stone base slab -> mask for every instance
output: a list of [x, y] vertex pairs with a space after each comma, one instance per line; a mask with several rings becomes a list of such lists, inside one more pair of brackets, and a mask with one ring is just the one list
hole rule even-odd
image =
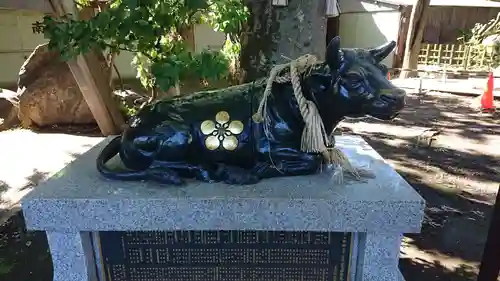
[[235, 186], [219, 183], [211, 184], [193, 181], [182, 187], [164, 186], [151, 182], [123, 182], [104, 179], [96, 170], [95, 161], [98, 154], [111, 138], [106, 139], [31, 192], [21, 202], [28, 229], [46, 231], [53, 259], [55, 281], [87, 281], [102, 280], [96, 261], [100, 258], [95, 249], [93, 238], [98, 231], [162, 231], [185, 230], [248, 230], [350, 232], [356, 233], [356, 250], [352, 258], [352, 281], [403, 281], [398, 268], [399, 253], [402, 233], [419, 233], [423, 218], [425, 203], [421, 196], [360, 137], [342, 136], [336, 138], [337, 145], [344, 151], [355, 167], [362, 167], [374, 175], [359, 181], [346, 179], [342, 185], [336, 184], [328, 172], [308, 176], [267, 179], [250, 186]]

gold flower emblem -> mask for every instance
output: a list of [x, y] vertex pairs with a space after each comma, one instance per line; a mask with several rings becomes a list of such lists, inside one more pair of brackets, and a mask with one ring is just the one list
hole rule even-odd
[[214, 123], [212, 120], [207, 120], [202, 122], [200, 127], [201, 131], [206, 136], [205, 142], [205, 146], [210, 150], [214, 150], [218, 148], [222, 145], [223, 148], [227, 150], [235, 150], [238, 145], [238, 140], [235, 135], [241, 134], [243, 132], [244, 126], [242, 122], [237, 120], [230, 121], [229, 113], [225, 111], [221, 111], [216, 114]]

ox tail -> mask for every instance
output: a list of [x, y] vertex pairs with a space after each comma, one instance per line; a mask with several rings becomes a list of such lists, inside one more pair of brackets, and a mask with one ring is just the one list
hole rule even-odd
[[97, 170], [105, 177], [111, 179], [117, 180], [130, 181], [145, 180], [147, 177], [146, 171], [136, 171], [132, 170], [120, 171], [113, 170], [106, 166], [105, 164], [111, 159], [119, 153], [121, 144], [121, 136], [117, 136], [108, 143], [103, 149], [100, 153], [97, 158]]

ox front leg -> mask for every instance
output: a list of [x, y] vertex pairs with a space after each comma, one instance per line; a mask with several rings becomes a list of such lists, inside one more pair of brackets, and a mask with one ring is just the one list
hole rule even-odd
[[211, 183], [214, 182], [219, 181], [215, 171], [217, 166], [213, 165], [203, 164], [199, 164], [184, 162], [172, 162], [163, 164], [170, 169], [178, 173], [180, 177], [187, 178], [194, 178], [198, 180]]
[[246, 170], [246, 169], [221, 163], [211, 164], [206, 163], [200, 164], [187, 163], [184, 162], [180, 163], [169, 163], [168, 168], [178, 173], [182, 178], [194, 178], [198, 180], [211, 183], [216, 182], [225, 182], [223, 183], [242, 185], [255, 183], [259, 181], [258, 177], [252, 174], [252, 171]]
[[253, 173], [260, 178], [268, 178], [286, 176], [294, 176], [314, 174], [319, 171], [322, 161], [322, 156], [317, 154], [308, 153], [287, 149], [283, 149], [279, 150], [276, 150], [269, 153], [262, 153], [259, 162], [254, 166]]
[[257, 183], [260, 179], [253, 171], [249, 170], [239, 167], [229, 165], [221, 164], [217, 164], [217, 169], [215, 173], [216, 178], [225, 183], [230, 184], [240, 185], [253, 184]]
[[152, 166], [146, 170], [146, 174], [149, 179], [158, 182], [165, 184], [174, 185], [182, 185], [184, 182], [180, 177], [178, 173], [175, 171], [167, 167], [157, 166]]

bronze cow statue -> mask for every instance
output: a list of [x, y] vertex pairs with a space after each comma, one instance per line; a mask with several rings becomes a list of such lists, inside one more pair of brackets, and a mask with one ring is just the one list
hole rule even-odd
[[[252, 119], [263, 94], [267, 79], [260, 80], [219, 90], [200, 92], [158, 101], [143, 108], [130, 120], [130, 126], [122, 135], [115, 138], [102, 150], [97, 160], [97, 169], [106, 178], [121, 180], [154, 180], [166, 184], [181, 185], [187, 177], [207, 182], [224, 182], [230, 184], [253, 184], [265, 178], [314, 174], [318, 172], [323, 163], [323, 156], [318, 153], [307, 153], [300, 150], [301, 135], [304, 125], [290, 83], [273, 83], [272, 95], [267, 102], [266, 113], [270, 120], [268, 134], [264, 134], [264, 124]], [[346, 117], [360, 117], [369, 116], [384, 120], [390, 120], [396, 117], [405, 106], [405, 92], [392, 84], [387, 78], [387, 68], [380, 62], [391, 53], [395, 46], [393, 41], [372, 49], [340, 49], [340, 38], [336, 37], [328, 44], [325, 61], [316, 63], [306, 75], [302, 75], [300, 79], [304, 98], [315, 103], [328, 134]], [[117, 171], [109, 168], [104, 164], [118, 154], [127, 170]]]

